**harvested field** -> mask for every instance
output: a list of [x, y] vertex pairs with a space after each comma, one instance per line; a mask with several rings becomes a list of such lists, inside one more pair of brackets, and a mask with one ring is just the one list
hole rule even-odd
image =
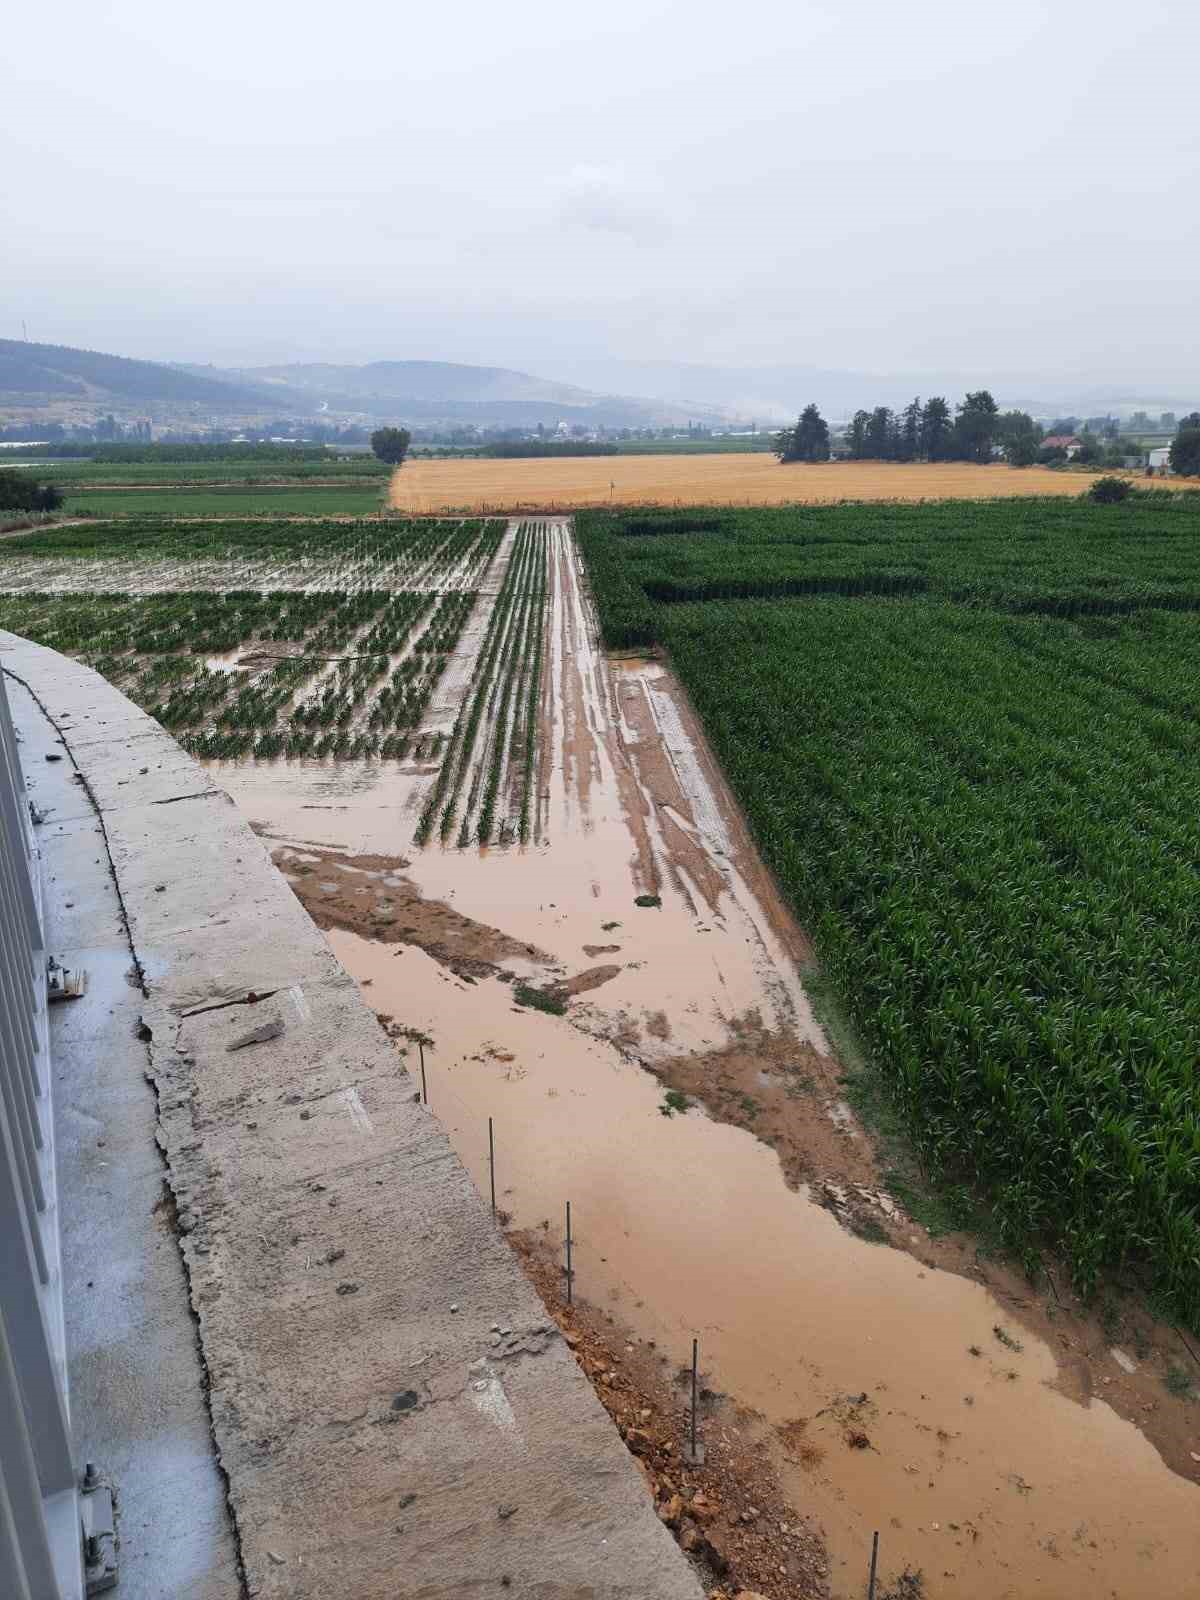
[[1003, 465], [848, 462], [780, 465], [772, 454], [727, 454], [495, 460], [411, 460], [392, 477], [390, 506], [409, 513], [424, 513], [447, 509], [560, 509], [611, 504], [656, 504], [757, 505], [854, 500], [914, 500], [1080, 494], [1092, 477], [1036, 467], [1016, 470]]

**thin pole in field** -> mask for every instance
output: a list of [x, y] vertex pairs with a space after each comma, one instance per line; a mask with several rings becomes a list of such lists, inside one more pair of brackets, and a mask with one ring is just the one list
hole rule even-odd
[[566, 1276], [567, 1302], [569, 1306], [573, 1304], [572, 1234], [571, 1227], [571, 1203], [568, 1199], [566, 1203]]
[[422, 1103], [428, 1105], [424, 1047], [423, 1042], [419, 1042], [420, 1065], [422, 1092]]
[[691, 1402], [690, 1435], [691, 1455], [694, 1462], [698, 1457], [697, 1444], [697, 1413], [698, 1391], [698, 1339], [694, 1337], [693, 1342], [691, 1388]]
[[491, 1208], [493, 1219], [495, 1218], [496, 1208], [493, 1118], [489, 1117], [488, 1122], [489, 1162], [491, 1197]]
[[874, 1531], [873, 1538], [868, 1589], [868, 1600], [875, 1600], [878, 1550], [879, 1546], [879, 1531]]

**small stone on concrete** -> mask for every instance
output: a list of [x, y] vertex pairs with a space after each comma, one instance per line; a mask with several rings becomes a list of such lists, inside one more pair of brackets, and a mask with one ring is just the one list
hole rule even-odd
[[262, 1042], [266, 1042], [282, 1035], [286, 1027], [281, 1015], [275, 1016], [242, 1034], [228, 1044], [225, 1049], [231, 1053], [247, 1046]]

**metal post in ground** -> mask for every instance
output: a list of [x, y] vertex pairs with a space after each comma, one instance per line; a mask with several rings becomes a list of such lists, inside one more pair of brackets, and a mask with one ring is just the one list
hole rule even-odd
[[571, 1203], [568, 1199], [566, 1203], [566, 1279], [567, 1301], [569, 1306], [573, 1304], [572, 1234], [571, 1227]]
[[419, 1042], [420, 1068], [421, 1074], [422, 1096], [422, 1103], [428, 1105], [424, 1050], [423, 1042]]
[[493, 1219], [496, 1214], [496, 1203], [495, 1180], [493, 1119], [489, 1116], [488, 1123], [489, 1155], [489, 1163], [491, 1198], [491, 1208]]
[[869, 1575], [868, 1594], [868, 1600], [875, 1600], [878, 1550], [879, 1546], [879, 1531], [874, 1531]]
[[698, 1339], [694, 1338], [692, 1357], [690, 1435], [683, 1452], [685, 1461], [688, 1465], [695, 1466], [703, 1465], [705, 1460], [705, 1447], [698, 1441], [697, 1430], [698, 1388]]

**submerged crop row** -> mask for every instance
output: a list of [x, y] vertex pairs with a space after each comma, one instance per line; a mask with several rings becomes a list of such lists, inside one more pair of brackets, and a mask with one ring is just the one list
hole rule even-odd
[[[151, 529], [149, 549], [128, 529], [88, 529], [75, 552], [64, 556], [60, 539], [37, 558], [18, 561], [25, 581], [10, 584], [13, 568], [0, 565], [0, 625], [80, 658], [103, 673], [203, 759], [278, 758], [397, 759], [427, 765], [434, 774], [420, 837], [437, 824], [440, 839], [505, 843], [530, 836], [547, 585], [546, 528], [525, 522], [513, 534], [497, 596], [482, 593], [508, 532], [505, 521], [448, 519], [415, 523], [291, 527], [277, 524], [172, 528], [169, 559]], [[477, 658], [460, 666], [438, 704], [434, 699], [465, 630], [478, 611], [483, 639]]]
[[477, 590], [267, 592], [62, 595], [43, 593], [0, 595], [0, 626], [84, 659], [178, 736], [191, 753], [204, 757], [350, 756], [429, 760], [441, 753], [443, 734], [420, 730], [432, 696], [478, 599]]
[[144, 519], [104, 520], [49, 528], [25, 537], [0, 557], [0, 587], [15, 588], [14, 576], [41, 571], [47, 558], [69, 561], [211, 563], [282, 561], [328, 563], [343, 570], [379, 563], [413, 572], [452, 568], [471, 550], [489, 543], [494, 551], [504, 534], [505, 522], [494, 519], [439, 519], [373, 518], [360, 520], [274, 517], [185, 519], [149, 516]]
[[443, 842], [455, 832], [459, 846], [529, 837], [531, 793], [536, 762], [536, 730], [547, 591], [547, 534], [542, 522], [525, 522], [519, 527], [511, 556], [449, 743], [445, 760], [423, 808], [416, 833], [417, 843], [425, 843], [435, 831]]

